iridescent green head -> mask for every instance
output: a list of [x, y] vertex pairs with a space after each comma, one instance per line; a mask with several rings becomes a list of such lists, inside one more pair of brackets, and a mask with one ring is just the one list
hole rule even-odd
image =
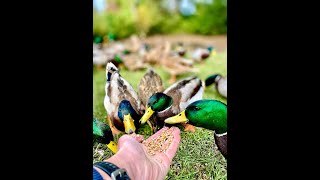
[[145, 114], [144, 114], [140, 120], [141, 123], [143, 124], [151, 117], [154, 112], [160, 112], [168, 108], [172, 105], [173, 101], [173, 99], [169, 96], [163, 93], [155, 93], [149, 98]]
[[94, 43], [99, 44], [103, 42], [103, 37], [98, 35], [97, 35], [95, 36], [94, 37]]
[[162, 111], [171, 106], [173, 101], [173, 99], [169, 96], [163, 93], [155, 93], [149, 98], [148, 103], [148, 107], [151, 107], [152, 110], [158, 112]]
[[114, 60], [118, 63], [122, 63], [123, 62], [121, 57], [119, 55], [115, 55], [114, 58]]
[[215, 100], [201, 100], [191, 103], [193, 104], [188, 105], [186, 109], [179, 114], [175, 116], [169, 118], [165, 120], [165, 123], [171, 124], [188, 122], [190, 124], [198, 127], [202, 127], [207, 129], [214, 130], [216, 134], [222, 134], [227, 132], [227, 105], [222, 102]]
[[112, 152], [116, 153], [117, 151], [117, 143], [115, 143], [110, 127], [106, 124], [94, 118], [93, 119], [93, 138], [98, 142], [103, 144], [107, 144], [107, 146]]
[[214, 47], [212, 46], [208, 46], [207, 48], [209, 52], [212, 52], [214, 49]]

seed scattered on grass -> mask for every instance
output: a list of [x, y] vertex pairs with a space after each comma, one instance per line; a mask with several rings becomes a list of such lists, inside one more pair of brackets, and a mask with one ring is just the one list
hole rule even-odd
[[104, 150], [100, 150], [96, 151], [101, 155], [99, 156], [103, 156], [104, 154]]

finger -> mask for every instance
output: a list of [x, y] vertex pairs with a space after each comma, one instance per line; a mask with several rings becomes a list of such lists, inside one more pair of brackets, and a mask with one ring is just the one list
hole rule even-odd
[[138, 144], [137, 140], [133, 137], [129, 135], [125, 134], [126, 135], [121, 136], [118, 141], [118, 149], [121, 149], [122, 146], [127, 143], [132, 143], [136, 144], [134, 143]]
[[140, 143], [133, 137], [129, 135], [124, 135], [120, 137], [118, 141], [118, 152], [116, 153], [120, 154], [123, 153], [130, 154], [134, 157], [145, 153], [144, 149], [142, 148], [141, 143]]
[[180, 141], [180, 129], [176, 127], [171, 127], [171, 129], [173, 129], [172, 133], [173, 135], [173, 139], [167, 150], [164, 152], [168, 157], [170, 160], [171, 161], [175, 155], [178, 149]]
[[129, 135], [132, 137], [137, 141], [140, 143], [144, 140], [144, 137], [142, 135], [133, 133], [134, 134]]

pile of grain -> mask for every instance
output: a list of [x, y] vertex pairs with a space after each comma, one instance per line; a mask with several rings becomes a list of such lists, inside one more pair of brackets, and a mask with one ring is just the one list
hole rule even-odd
[[166, 151], [170, 145], [173, 139], [173, 137], [172, 133], [173, 129], [171, 127], [170, 129], [164, 130], [158, 137], [154, 138], [150, 138], [142, 143], [143, 144], [147, 147], [147, 153], [152, 156], [156, 154], [157, 153], [161, 153]]

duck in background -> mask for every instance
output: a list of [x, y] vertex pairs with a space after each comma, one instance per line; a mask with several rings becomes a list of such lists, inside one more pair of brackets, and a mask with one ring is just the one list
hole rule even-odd
[[166, 119], [165, 123], [171, 124], [182, 123], [190, 124], [195, 126], [205, 128], [214, 131], [215, 142], [219, 150], [226, 159], [227, 157], [227, 105], [222, 102], [215, 100], [200, 100], [194, 102], [190, 104], [181, 112], [177, 115]]
[[176, 80], [177, 75], [186, 74], [184, 73], [194, 72], [192, 73], [198, 72], [198, 69], [194, 68], [193, 67], [193, 63], [186, 59], [177, 55], [170, 55], [171, 47], [171, 45], [167, 40], [164, 45], [163, 52], [163, 53], [160, 60], [161, 64], [165, 71], [167, 71], [170, 75], [169, 84], [172, 84], [177, 81]]
[[185, 53], [186, 55], [186, 50], [183, 43], [182, 42], [178, 42], [176, 46], [174, 48], [173, 53], [179, 55], [180, 57], [184, 57]]
[[193, 51], [191, 57], [192, 55], [192, 59], [196, 62], [202, 62], [210, 56], [211, 54], [214, 55], [216, 54], [215, 50], [212, 49], [214, 49], [213, 46], [209, 46], [206, 48], [197, 48]]
[[205, 86], [207, 87], [214, 83], [215, 85], [215, 87], [218, 93], [222, 96], [226, 98], [227, 98], [227, 76], [224, 77], [220, 74], [214, 74], [210, 76], [205, 80]]
[[145, 63], [147, 63], [153, 65], [160, 65], [161, 63], [160, 59], [161, 60], [165, 55], [166, 57], [169, 52], [166, 52], [165, 50], [165, 44], [160, 44], [151, 49], [147, 52], [144, 54], [143, 58]]

